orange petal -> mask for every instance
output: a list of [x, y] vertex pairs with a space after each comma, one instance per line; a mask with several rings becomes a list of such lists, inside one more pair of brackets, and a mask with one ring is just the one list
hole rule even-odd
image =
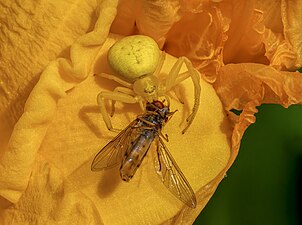
[[302, 88], [302, 78], [300, 73], [296, 72], [291, 72], [279, 71], [269, 66], [251, 63], [240, 64], [231, 64], [224, 66], [221, 70], [214, 86], [224, 105], [227, 110], [235, 109], [242, 110], [248, 102], [257, 102], [258, 105], [265, 103], [282, 104], [285, 108], [292, 104], [302, 104], [302, 96], [301, 92]]
[[223, 103], [226, 110], [242, 110], [240, 116], [236, 116], [233, 112], [229, 112], [229, 116], [234, 124], [234, 128], [232, 138], [232, 146], [233, 150], [238, 150], [242, 136], [244, 132], [250, 124], [255, 122], [255, 118], [254, 115], [257, 111], [256, 107], [264, 103], [282, 104], [285, 108], [292, 104], [302, 104], [302, 78], [300, 73], [287, 72], [279, 71], [269, 66], [258, 64], [246, 63], [244, 64], [230, 64], [223, 67], [220, 72], [214, 85], [216, 91]]
[[263, 21], [266, 28], [263, 37], [263, 41], [266, 50], [265, 55], [268, 59], [271, 65], [280, 70], [294, 70], [302, 66], [301, 55], [302, 49], [301, 34], [295, 30], [299, 28], [297, 26], [301, 20], [302, 12], [297, 9], [300, 9], [302, 5], [300, 1], [257, 1], [257, 8], [263, 10]]
[[302, 37], [301, 32], [299, 32], [300, 28], [300, 24], [302, 20], [302, 11], [301, 13], [302, 6], [302, 2], [298, 0], [292, 1], [288, 1], [282, 0], [281, 3], [281, 13], [282, 19], [284, 26], [284, 31], [285, 39], [289, 42], [293, 49], [293, 51], [297, 53], [297, 62], [298, 66], [296, 67], [301, 67], [302, 65]]
[[216, 78], [216, 73], [223, 64], [222, 59], [222, 47], [224, 46], [226, 39], [225, 33], [228, 28], [228, 23], [222, 16], [220, 9], [212, 5], [205, 5], [200, 12], [187, 12], [183, 13], [182, 18], [176, 23], [173, 26], [169, 32], [167, 38], [164, 48], [164, 50], [175, 56], [187, 56], [193, 63], [196, 68], [201, 72], [204, 79], [209, 82], [214, 82]]

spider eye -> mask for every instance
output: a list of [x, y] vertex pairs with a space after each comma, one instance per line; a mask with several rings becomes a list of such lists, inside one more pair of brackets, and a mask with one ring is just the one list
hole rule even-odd
[[144, 90], [145, 93], [149, 94], [154, 92], [157, 88], [157, 86], [155, 85], [147, 85], [145, 89]]

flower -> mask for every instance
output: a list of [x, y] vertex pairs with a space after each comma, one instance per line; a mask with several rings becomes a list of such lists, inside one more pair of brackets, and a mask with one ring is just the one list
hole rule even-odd
[[[81, 224], [117, 224], [158, 223], [191, 224], [206, 204], [236, 157], [243, 133], [251, 123], [255, 122], [254, 114], [261, 103], [276, 103], [285, 106], [302, 103], [301, 76], [295, 71], [302, 63], [300, 33], [296, 32], [301, 18], [301, 12], [290, 13], [302, 5], [297, 1], [266, 2], [252, 1], [247, 2], [198, 0], [184, 1], [170, 0], [144, 1], [138, 4], [134, 1], [117, 1], [107, 0], [96, 2], [87, 0], [73, 3], [56, 1], [36, 2], [24, 2], [4, 1], [1, 7], [1, 55], [0, 74], [1, 106], [0, 179], [1, 211], [0, 221], [6, 224], [10, 223], [65, 224], [77, 221]], [[138, 174], [129, 184], [121, 183], [116, 170], [105, 171], [100, 174], [92, 173], [89, 168], [93, 155], [113, 136], [101, 122], [95, 99], [100, 90], [111, 90], [115, 84], [92, 77], [95, 72], [112, 72], [106, 61], [106, 51], [122, 35], [130, 35], [136, 33], [145, 34], [156, 40], [160, 47], [172, 56], [165, 61], [164, 72], [168, 72], [177, 57], [184, 55], [188, 57], [202, 74], [202, 94], [199, 112], [188, 133], [182, 136], [177, 130], [185, 112], [182, 105], [173, 99], [171, 106], [179, 109], [179, 113], [175, 114], [174, 123], [168, 123], [165, 131], [169, 134], [170, 141], [168, 146], [197, 194], [198, 206], [193, 210], [188, 208], [169, 195], [156, 176], [152, 164], [152, 157], [147, 157]], [[140, 112], [135, 106], [119, 106], [113, 120], [116, 125], [125, 126]], [[187, 82], [184, 88], [188, 99], [192, 98], [189, 91], [193, 84]], [[238, 116], [231, 112], [232, 108], [243, 111]]]

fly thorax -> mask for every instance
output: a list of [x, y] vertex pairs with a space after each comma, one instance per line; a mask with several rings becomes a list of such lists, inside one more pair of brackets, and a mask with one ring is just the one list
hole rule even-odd
[[139, 78], [139, 79], [134, 82], [133, 87], [134, 92], [138, 95], [143, 97], [143, 98], [149, 102], [151, 102], [158, 99], [158, 92], [159, 82], [158, 78], [152, 75], [146, 75]]

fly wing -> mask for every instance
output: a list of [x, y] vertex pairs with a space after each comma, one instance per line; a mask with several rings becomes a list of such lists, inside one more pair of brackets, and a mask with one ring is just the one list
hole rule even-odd
[[134, 128], [137, 122], [135, 119], [133, 122], [132, 122], [114, 138], [104, 147], [101, 149], [95, 157], [91, 165], [91, 170], [94, 171], [98, 171], [106, 168], [110, 168], [115, 166], [121, 163], [123, 155], [127, 149], [127, 148], [136, 137], [137, 137], [139, 129]]
[[160, 137], [158, 137], [157, 148], [157, 157], [155, 161], [155, 167], [156, 171], [164, 185], [178, 198], [191, 208], [196, 208], [196, 198], [193, 190], [183, 174], [165, 145]]

